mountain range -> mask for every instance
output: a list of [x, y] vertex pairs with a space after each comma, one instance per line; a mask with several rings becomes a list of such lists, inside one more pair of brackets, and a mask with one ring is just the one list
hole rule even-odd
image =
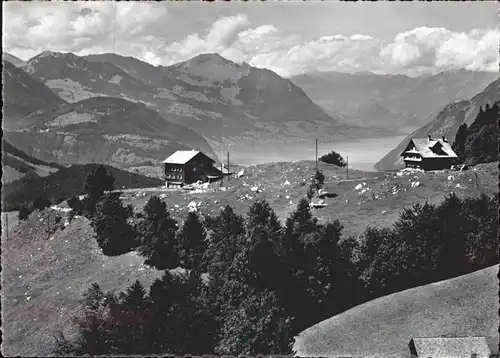
[[279, 143], [317, 138], [329, 142], [347, 139], [406, 134], [433, 119], [433, 112], [458, 98], [466, 99], [490, 81], [495, 75], [488, 73], [460, 71], [415, 78], [400, 75], [346, 74], [331, 72], [311, 74], [286, 79], [269, 70], [253, 67], [246, 63], [237, 64], [217, 54], [201, 54], [187, 61], [169, 66], [155, 66], [132, 57], [109, 54], [78, 56], [74, 54], [46, 51], [26, 61], [4, 53], [4, 128], [6, 138], [17, 148], [37, 158], [62, 164], [101, 162], [125, 168], [138, 168], [156, 164], [177, 149], [200, 149], [217, 160], [214, 150], [242, 146], [251, 141], [253, 146], [266, 143], [276, 149]]
[[482, 90], [498, 77], [496, 73], [486, 72], [478, 72], [461, 70], [443, 72], [433, 75], [410, 77], [403, 75], [382, 75], [366, 72], [362, 72], [351, 74], [335, 72], [317, 72], [291, 77], [292, 81], [303, 89], [308, 96], [328, 113], [335, 114], [344, 122], [355, 123], [361, 126], [373, 126], [388, 129], [398, 128], [408, 133], [432, 121], [440, 110], [448, 104], [460, 100], [466, 100]]
[[411, 138], [424, 138], [430, 135], [435, 138], [446, 137], [452, 144], [456, 134], [460, 125], [464, 123], [470, 126], [474, 121], [481, 107], [485, 107], [487, 104], [491, 105], [500, 100], [500, 78], [498, 78], [468, 100], [456, 101], [447, 105], [441, 110], [433, 120], [413, 132], [407, 137], [393, 150], [381, 159], [374, 167], [378, 170], [392, 170], [404, 167], [400, 154], [408, 144]]
[[30, 114], [39, 110], [56, 108], [66, 102], [53, 92], [41, 81], [36, 79], [29, 75], [22, 69], [5, 60], [2, 63], [3, 67], [2, 74], [4, 88], [3, 99], [3, 124], [7, 127], [12, 124], [14, 124], [20, 119]]
[[309, 136], [316, 132], [320, 132], [329, 137], [348, 131], [349, 126], [339, 124], [337, 120], [328, 115], [310, 100], [299, 87], [271, 71], [234, 63], [216, 54], [203, 54], [181, 63], [166, 67], [150, 65], [141, 61], [112, 54], [94, 55], [82, 57], [69, 53], [44, 52], [28, 61], [24, 67], [29, 74], [42, 81], [62, 98], [69, 102], [75, 102], [86, 98], [107, 96], [121, 98], [129, 101], [144, 103], [147, 107], [155, 110], [169, 122], [188, 126], [204, 137], [214, 140], [220, 139], [221, 135], [228, 141], [238, 141], [246, 138], [282, 136], [286, 138]]
[[7, 61], [17, 67], [21, 67], [25, 65], [25, 61], [11, 54], [3, 52], [2, 55], [2, 57], [3, 61]]
[[3, 171], [2, 176], [2, 185], [23, 178], [42, 177], [47, 176], [59, 170], [62, 166], [52, 163], [48, 163], [28, 155], [15, 147], [3, 138], [2, 139], [2, 167]]
[[196, 148], [217, 159], [207, 140], [218, 143], [222, 140], [235, 143], [248, 139], [271, 140], [321, 136], [329, 139], [356, 130], [356, 126], [343, 125], [328, 115], [308, 98], [301, 89], [289, 81], [268, 70], [258, 69], [245, 64], [238, 65], [216, 54], [205, 54], [169, 67], [153, 66], [133, 58], [112, 54], [94, 55], [83, 57], [72, 54], [46, 51], [24, 62], [16, 61], [17, 67], [9, 62], [14, 56], [4, 55], [5, 98], [5, 136], [18, 148], [41, 159], [66, 164], [102, 162], [123, 167], [144, 166], [163, 159], [177, 149]]

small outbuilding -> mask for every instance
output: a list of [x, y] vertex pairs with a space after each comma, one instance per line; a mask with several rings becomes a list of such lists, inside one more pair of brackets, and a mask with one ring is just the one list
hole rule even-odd
[[221, 171], [214, 166], [215, 161], [200, 151], [192, 150], [178, 150], [166, 159], [163, 162], [165, 178], [165, 183], [166, 187], [181, 187], [187, 184], [191, 184], [200, 181], [204, 182], [211, 178], [219, 178], [222, 176]]
[[409, 347], [412, 357], [419, 358], [490, 358], [492, 353], [485, 337], [437, 337], [435, 338], [414, 338], [410, 340]]
[[399, 155], [403, 158], [406, 168], [415, 168], [425, 170], [435, 170], [450, 169], [452, 165], [456, 163], [458, 157], [445, 137], [438, 139], [434, 139], [429, 135], [427, 139], [411, 139], [405, 150]]

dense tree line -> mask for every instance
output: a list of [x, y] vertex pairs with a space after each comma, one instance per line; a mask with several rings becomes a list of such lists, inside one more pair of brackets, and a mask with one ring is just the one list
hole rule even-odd
[[83, 195], [87, 194], [84, 185], [87, 178], [88, 174], [97, 171], [101, 167], [115, 178], [114, 187], [118, 189], [127, 188], [157, 187], [163, 185], [162, 179], [148, 177], [105, 165], [93, 164], [86, 164], [84, 165], [73, 165], [69, 167], [62, 167], [56, 172], [44, 177], [26, 177], [7, 183], [2, 186], [2, 192], [3, 196], [2, 205], [2, 211], [17, 211], [24, 206], [30, 206], [33, 201], [42, 193], [48, 197], [53, 204], [57, 204], [73, 196]]
[[460, 126], [456, 136], [452, 147], [459, 157], [459, 162], [470, 165], [498, 161], [498, 139], [499, 141], [498, 124], [499, 106], [500, 102], [496, 102], [491, 106], [487, 104], [483, 110], [482, 106], [474, 121], [469, 128], [465, 123]]
[[[97, 240], [105, 255], [117, 255], [136, 249], [144, 258], [146, 264], [164, 271], [163, 277], [152, 284], [148, 291], [137, 281], [122, 294], [103, 293], [98, 285], [93, 285], [87, 294], [85, 311], [78, 320], [79, 336], [75, 341], [68, 341], [61, 335], [57, 340], [60, 354], [155, 354], [280, 355], [292, 354], [293, 337], [303, 329], [363, 302], [397, 291], [460, 275], [497, 263], [497, 201], [487, 197], [461, 199], [454, 195], [449, 196], [439, 205], [424, 204], [405, 209], [392, 227], [383, 229], [369, 228], [359, 237], [342, 238], [342, 226], [337, 219], [321, 225], [312, 215], [308, 200], [302, 199], [283, 225], [268, 203], [262, 200], [254, 202], [245, 217], [238, 215], [228, 205], [216, 216], [203, 217], [196, 213], [190, 213], [179, 227], [171, 217], [164, 202], [155, 196], [149, 199], [140, 215], [123, 205], [116, 194], [102, 194], [91, 217]], [[185, 269], [183, 274], [170, 270], [180, 266]]]
[[498, 229], [497, 212], [498, 204], [496, 199], [483, 195], [478, 198], [460, 199], [453, 193], [439, 205], [419, 204], [404, 210], [392, 228], [386, 229], [369, 228], [361, 235], [361, 239], [355, 246], [356, 265], [359, 277], [363, 280], [368, 299], [429, 283], [454, 277], [493, 265], [497, 263]]

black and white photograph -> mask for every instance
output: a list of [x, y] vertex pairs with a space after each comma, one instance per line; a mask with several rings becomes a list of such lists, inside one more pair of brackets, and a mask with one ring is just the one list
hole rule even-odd
[[499, 175], [499, 2], [489, 1], [40, 1], [2, 1], [2, 119], [1, 354], [8, 357], [150, 355], [405, 358], [500, 358], [498, 201]]

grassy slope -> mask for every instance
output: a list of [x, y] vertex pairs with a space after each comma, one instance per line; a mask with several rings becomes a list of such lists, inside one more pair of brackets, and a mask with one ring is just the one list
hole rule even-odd
[[324, 321], [304, 331], [296, 338], [295, 349], [300, 356], [322, 356], [409, 357], [408, 343], [412, 337], [455, 336], [486, 336], [493, 352], [497, 351], [499, 318], [497, 314], [498, 308], [497, 283], [498, 264], [489, 268], [456, 278], [403, 291], [365, 303]]
[[[2, 299], [4, 331], [3, 353], [24, 355], [51, 354], [52, 336], [56, 329], [70, 327], [69, 319], [77, 310], [81, 295], [95, 280], [105, 289], [121, 290], [138, 278], [148, 286], [160, 273], [142, 266], [142, 260], [133, 253], [113, 258], [105, 257], [99, 252], [88, 221], [83, 218], [77, 218], [63, 230], [48, 239], [46, 216], [36, 212], [27, 220], [9, 231], [9, 240], [2, 240], [3, 277], [2, 286], [4, 292]], [[326, 187], [337, 193], [339, 197], [327, 199], [329, 206], [314, 212], [321, 220], [338, 218], [345, 227], [346, 234], [359, 233], [369, 223], [380, 225], [390, 224], [401, 210], [401, 206], [428, 199], [438, 202], [445, 193], [456, 190], [463, 195], [484, 192], [491, 194], [497, 190], [496, 164], [480, 165], [477, 172], [479, 179], [479, 191], [473, 183], [474, 172], [453, 173], [457, 178], [454, 182], [446, 180], [450, 173], [420, 175], [422, 185], [379, 200], [370, 200], [353, 188], [362, 181], [374, 189], [382, 185], [384, 179], [372, 179], [379, 176], [408, 188], [408, 177], [393, 178], [394, 173], [373, 173], [351, 172], [349, 181], [339, 181], [345, 173], [344, 169], [322, 164], [322, 168], [327, 176]], [[201, 202], [199, 212], [217, 214], [222, 205], [230, 203], [238, 213], [245, 215], [254, 198], [258, 196], [266, 198], [282, 219], [295, 208], [299, 199], [304, 196], [307, 186], [300, 186], [300, 182], [314, 169], [314, 162], [296, 163], [279, 163], [275, 165], [263, 165], [245, 169], [246, 173], [242, 178], [230, 180], [228, 191], [203, 193], [163, 192], [167, 196], [166, 201], [174, 217], [182, 219], [188, 211], [187, 204], [192, 201]], [[161, 190], [152, 189], [151, 191], [138, 190], [144, 194], [137, 197], [137, 191], [127, 191], [123, 193], [125, 203], [132, 203], [139, 209], [153, 193], [160, 194]], [[250, 188], [258, 183], [265, 190], [260, 193], [252, 192]], [[464, 189], [454, 188], [457, 181], [468, 187]], [[244, 195], [253, 197], [245, 200]], [[370, 176], [371, 180], [361, 179]], [[284, 185], [286, 179], [290, 185]]]
[[[323, 222], [338, 218], [344, 226], [345, 236], [360, 233], [368, 225], [383, 226], [393, 224], [404, 206], [410, 206], [417, 202], [423, 203], [427, 200], [436, 204], [442, 201], [445, 195], [454, 191], [461, 196], [477, 195], [481, 193], [492, 195], [497, 192], [497, 164], [491, 163], [478, 166], [476, 171], [417, 174], [399, 177], [394, 173], [382, 173], [349, 171], [349, 180], [345, 180], [345, 169], [325, 164], [319, 164], [325, 175], [325, 187], [328, 191], [338, 194], [338, 197], [326, 199], [328, 207], [314, 210], [314, 214]], [[315, 168], [314, 162], [304, 162], [267, 164], [246, 168], [244, 176], [237, 179], [232, 178], [230, 182], [224, 181], [224, 185], [228, 187], [227, 191], [201, 193], [175, 192], [164, 193], [166, 202], [174, 217], [184, 218], [188, 211], [187, 205], [192, 201], [200, 204], [198, 211], [204, 214], [217, 214], [223, 205], [230, 204], [238, 214], [246, 215], [248, 209], [255, 198], [265, 198], [273, 208], [281, 219], [285, 219], [289, 213], [295, 209], [298, 201], [305, 196], [307, 186], [300, 185], [303, 179], [309, 180]], [[125, 193], [123, 201], [140, 208], [152, 194], [160, 195], [161, 191], [148, 191], [138, 198], [134, 192]], [[361, 194], [361, 190], [354, 189], [357, 185], [364, 182], [371, 190]], [[259, 186], [263, 191], [259, 193], [250, 191], [253, 186]], [[412, 188], [411, 181], [419, 181], [420, 186]], [[392, 187], [397, 187], [398, 192], [393, 194]], [[447, 180], [451, 174], [453, 179]], [[287, 180], [291, 183], [285, 186]]]

